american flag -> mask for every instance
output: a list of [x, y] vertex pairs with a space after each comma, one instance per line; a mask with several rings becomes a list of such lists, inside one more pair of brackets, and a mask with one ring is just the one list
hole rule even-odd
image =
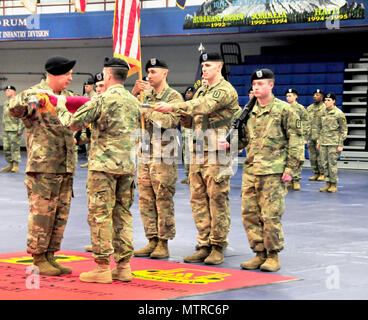
[[87, 0], [75, 0], [74, 4], [76, 11], [83, 13], [85, 12], [86, 8]]
[[37, 0], [23, 0], [22, 2], [21, 0], [21, 4], [32, 13], [36, 13], [37, 9]]
[[140, 37], [140, 4], [139, 0], [116, 0], [115, 9], [113, 31], [113, 43], [114, 57], [123, 59], [129, 63], [131, 68], [130, 69], [128, 75], [129, 76], [137, 72], [141, 73], [141, 60]]

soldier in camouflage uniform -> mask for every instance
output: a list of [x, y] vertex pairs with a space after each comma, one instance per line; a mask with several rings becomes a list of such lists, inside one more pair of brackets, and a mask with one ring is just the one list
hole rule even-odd
[[[148, 256], [159, 259], [169, 257], [168, 240], [174, 239], [176, 231], [175, 226], [174, 205], [173, 198], [175, 193], [178, 174], [175, 155], [170, 150], [174, 138], [173, 134], [177, 133], [177, 128], [180, 121], [180, 116], [174, 113], [164, 114], [157, 112], [152, 109], [144, 109], [145, 129], [145, 133], [149, 135], [149, 150], [140, 155], [137, 173], [137, 180], [139, 196], [139, 206], [146, 237], [149, 241], [148, 245], [134, 252], [134, 256], [143, 257]], [[174, 103], [184, 101], [180, 93], [168, 86], [166, 80], [168, 72], [168, 65], [163, 61], [152, 57], [147, 63], [145, 68], [148, 73], [148, 78], [151, 89], [143, 91], [144, 102], [153, 105], [161, 101]], [[133, 94], [136, 94], [142, 90], [141, 83], [138, 81], [133, 89]], [[170, 137], [170, 142], [163, 138], [167, 133]]]
[[4, 104], [3, 109], [3, 116], [2, 120], [3, 128], [3, 149], [5, 154], [5, 158], [8, 164], [8, 165], [0, 170], [3, 172], [18, 172], [19, 170], [18, 165], [21, 159], [20, 149], [20, 145], [23, 132], [24, 126], [20, 118], [13, 117], [9, 115], [9, 101], [15, 97], [16, 91], [16, 87], [9, 85], [6, 89], [6, 95], [8, 99]]
[[53, 110], [38, 108], [29, 103], [40, 91], [46, 91], [58, 95], [69, 96], [73, 94], [66, 89], [72, 79], [72, 69], [75, 64], [75, 60], [70, 60], [61, 56], [55, 56], [47, 60], [45, 67], [48, 76], [38, 84], [18, 94], [10, 103], [9, 114], [22, 119], [26, 129], [27, 159], [25, 184], [27, 188], [30, 211], [28, 221], [27, 252], [33, 255], [35, 265], [39, 268], [40, 275], [58, 275], [72, 272], [71, 268], [63, 266], [55, 261], [54, 253], [59, 250], [68, 218], [72, 193], [73, 177], [75, 165], [73, 133], [62, 126]]
[[308, 148], [309, 158], [311, 165], [312, 170], [314, 175], [308, 179], [311, 181], [322, 181], [324, 180], [321, 160], [319, 152], [317, 148], [318, 131], [317, 126], [320, 117], [325, 107], [323, 102], [324, 94], [320, 89], [316, 89], [313, 96], [314, 103], [310, 105], [307, 109], [309, 118], [310, 128], [309, 133], [307, 137], [308, 143]]
[[[308, 113], [305, 107], [297, 102], [298, 94], [297, 89], [289, 88], [286, 93], [286, 99], [289, 104], [294, 111], [299, 115], [301, 122], [302, 126], [303, 138], [303, 147], [307, 143], [306, 138], [309, 132], [310, 128]], [[292, 181], [285, 186], [288, 188], [292, 188], [293, 190], [300, 191], [300, 182], [302, 170], [302, 164], [299, 169], [295, 171]]]
[[230, 159], [220, 159], [218, 149], [217, 141], [220, 136], [224, 136], [229, 129], [235, 115], [241, 111], [238, 102], [238, 94], [231, 84], [224, 79], [221, 74], [223, 63], [219, 53], [203, 53], [201, 59], [203, 76], [209, 83], [199, 89], [192, 100], [186, 102], [174, 104], [161, 104], [157, 111], [164, 112], [176, 112], [184, 116], [191, 116], [195, 140], [192, 147], [193, 153], [191, 158], [189, 183], [191, 192], [191, 204], [193, 217], [198, 231], [197, 239], [199, 248], [198, 252], [190, 256], [184, 257], [184, 261], [189, 263], [202, 262], [209, 264], [221, 264], [224, 260], [224, 248], [227, 244], [227, 237], [230, 227], [230, 208], [229, 203], [230, 179], [233, 175]]
[[274, 73], [268, 69], [262, 69], [252, 73], [251, 80], [257, 102], [249, 116], [246, 126], [243, 126], [242, 136], [240, 140], [239, 149], [245, 146], [247, 156], [243, 168], [242, 195], [242, 218], [251, 249], [256, 253], [256, 257], [241, 264], [242, 269], [260, 269], [264, 271], [276, 271], [281, 268], [277, 253], [284, 248], [284, 236], [281, 221], [281, 217], [285, 209], [285, 199], [286, 189], [284, 183], [290, 182], [294, 173], [299, 167], [304, 159], [304, 150], [301, 121], [298, 114], [286, 103], [274, 97], [272, 91], [274, 84]]
[[325, 97], [325, 103], [326, 107], [318, 122], [318, 147], [320, 152], [326, 186], [319, 191], [324, 192], [337, 192], [338, 173], [337, 160], [343, 149], [343, 143], [347, 136], [347, 123], [346, 118], [343, 112], [335, 106], [336, 98], [335, 93], [328, 93]]
[[[130, 282], [132, 278], [130, 264], [130, 260], [133, 254], [132, 227], [132, 215], [130, 211], [134, 195], [135, 149], [135, 142], [132, 136], [135, 130], [139, 130], [141, 111], [140, 103], [123, 87], [130, 66], [123, 60], [116, 58], [105, 58], [104, 69], [104, 75], [106, 91], [83, 105], [73, 116], [58, 99], [57, 113], [62, 124], [72, 130], [76, 131], [86, 127], [91, 123], [92, 127], [91, 146], [89, 161], [87, 186], [88, 204], [88, 220], [91, 230], [91, 239], [94, 258], [98, 268], [80, 274], [80, 281], [87, 282], [111, 283], [113, 279]], [[110, 270], [110, 255], [114, 255], [114, 259], [117, 264], [116, 269]]]

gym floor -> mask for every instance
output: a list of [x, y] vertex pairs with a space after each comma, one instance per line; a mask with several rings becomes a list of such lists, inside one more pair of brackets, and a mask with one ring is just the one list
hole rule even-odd
[[[368, 170], [355, 170], [339, 169], [338, 193], [334, 194], [318, 192], [325, 183], [308, 181], [308, 177], [312, 175], [311, 170], [305, 167], [302, 174], [301, 191], [289, 191], [286, 197], [286, 210], [282, 219], [285, 236], [285, 248], [279, 255], [282, 268], [276, 274], [296, 277], [301, 280], [289, 282], [188, 297], [181, 300], [313, 300], [355, 300], [368, 299], [368, 278], [366, 274], [368, 263], [368, 239], [367, 235], [368, 215]], [[26, 243], [28, 208], [26, 189], [24, 184], [26, 156], [23, 152], [19, 173], [0, 173], [0, 253], [25, 251]], [[78, 167], [87, 160], [80, 159], [74, 179], [74, 197], [72, 201], [71, 210], [62, 245], [63, 250], [84, 251], [84, 246], [90, 243], [89, 227], [87, 223], [87, 198], [85, 193], [87, 174], [87, 169]], [[175, 239], [169, 242], [170, 256], [169, 261], [182, 262], [183, 256], [193, 254], [197, 232], [191, 215], [189, 186], [179, 182], [185, 177], [183, 165], [179, 165], [179, 176], [175, 197], [177, 235]], [[249, 247], [241, 218], [241, 166], [231, 181], [231, 229], [228, 236], [229, 244], [225, 253], [225, 262], [217, 267], [240, 270], [240, 263], [255, 256]], [[134, 244], [137, 249], [147, 244], [138, 208], [138, 192], [131, 210], [133, 214]], [[4, 154], [0, 152], [0, 166], [5, 167]]]

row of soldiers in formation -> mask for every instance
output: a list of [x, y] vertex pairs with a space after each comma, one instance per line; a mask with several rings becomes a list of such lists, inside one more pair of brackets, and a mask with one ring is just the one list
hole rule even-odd
[[[146, 65], [149, 83], [137, 79], [131, 95], [123, 86], [130, 66], [123, 59], [105, 58], [103, 72], [104, 91], [72, 112], [70, 106], [75, 99], [67, 88], [72, 79], [72, 70], [76, 62], [61, 56], [50, 57], [45, 64], [46, 79], [17, 95], [10, 101], [9, 114], [22, 120], [26, 128], [27, 160], [25, 184], [27, 188], [30, 211], [28, 223], [27, 250], [33, 257], [41, 275], [57, 275], [71, 273], [73, 269], [57, 262], [54, 253], [59, 250], [69, 213], [75, 165], [73, 132], [91, 127], [90, 151], [88, 162], [87, 194], [88, 198], [88, 222], [90, 227], [93, 256], [97, 265], [96, 269], [79, 274], [80, 281], [109, 283], [113, 280], [132, 281], [130, 261], [132, 255], [155, 258], [169, 257], [168, 240], [175, 238], [174, 196], [177, 177], [177, 164], [162, 157], [170, 157], [170, 152], [164, 152], [170, 146], [167, 141], [154, 141], [152, 131], [158, 128], [163, 133], [169, 129], [177, 128], [179, 124], [196, 132], [211, 129], [217, 142], [213, 150], [206, 139], [202, 142], [201, 161], [191, 163], [189, 170], [190, 202], [198, 234], [196, 252], [183, 258], [188, 263], [222, 264], [230, 225], [230, 207], [229, 203], [230, 181], [232, 176], [231, 157], [227, 163], [217, 160], [209, 161], [211, 153], [231, 149], [223, 134], [241, 112], [236, 91], [221, 75], [223, 63], [219, 53], [205, 53], [201, 56], [202, 72], [206, 84], [199, 88], [192, 100], [184, 101], [181, 95], [167, 84], [166, 79], [169, 69], [166, 63], [156, 58], [150, 59]], [[287, 103], [275, 98], [272, 92], [276, 78], [271, 70], [262, 69], [252, 73], [251, 84], [257, 101], [250, 114], [247, 123], [240, 129], [238, 149], [246, 148], [247, 157], [243, 166], [242, 197], [242, 218], [250, 247], [256, 254], [254, 258], [241, 264], [241, 268], [251, 270], [276, 271], [280, 269], [278, 254], [285, 246], [281, 218], [285, 208], [286, 183], [290, 183], [304, 161], [304, 142], [302, 121], [298, 113]], [[135, 143], [131, 137], [132, 133], [140, 129], [143, 114], [144, 128], [150, 135], [151, 151], [161, 147], [160, 155], [139, 153], [137, 179], [140, 212], [148, 244], [142, 249], [134, 250], [132, 239], [132, 216], [130, 209], [134, 199], [135, 178]], [[29, 103], [32, 97], [40, 93], [47, 94], [54, 108], [41, 108]], [[142, 91], [144, 104], [156, 105], [154, 109], [142, 108], [140, 101], [134, 96]], [[110, 269], [110, 255], [114, 255], [115, 269]], [[323, 140], [318, 140], [321, 147], [325, 145]], [[199, 150], [192, 149], [195, 155]]]

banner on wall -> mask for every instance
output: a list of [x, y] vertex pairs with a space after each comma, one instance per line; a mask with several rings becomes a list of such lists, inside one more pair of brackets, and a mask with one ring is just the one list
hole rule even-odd
[[322, 0], [311, 0], [307, 1], [301, 0], [206, 0], [194, 14], [187, 14], [184, 22], [183, 29], [223, 28], [230, 27], [255, 26], [267, 29], [268, 26], [295, 24], [313, 24], [317, 22], [365, 19], [365, 9], [368, 1]]

